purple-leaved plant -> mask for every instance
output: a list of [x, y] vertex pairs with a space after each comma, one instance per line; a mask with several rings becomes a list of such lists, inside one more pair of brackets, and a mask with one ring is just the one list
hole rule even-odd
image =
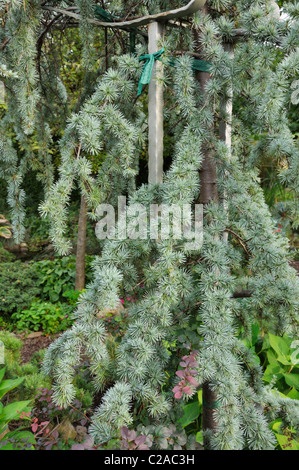
[[193, 394], [199, 384], [195, 378], [197, 374], [197, 370], [198, 364], [196, 360], [196, 356], [198, 355], [198, 351], [192, 351], [189, 356], [184, 356], [181, 361], [179, 365], [183, 368], [175, 373], [181, 380], [172, 390], [176, 399], [181, 399], [185, 395], [189, 396]]

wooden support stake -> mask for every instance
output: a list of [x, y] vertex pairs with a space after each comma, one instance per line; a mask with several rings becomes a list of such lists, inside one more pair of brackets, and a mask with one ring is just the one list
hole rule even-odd
[[[228, 158], [231, 158], [232, 146], [232, 126], [233, 104], [233, 94], [232, 87], [229, 87], [228, 92], [228, 97], [223, 100], [221, 104], [222, 110], [225, 116], [224, 120], [220, 122], [219, 126], [219, 130], [220, 138], [226, 145], [228, 149]], [[230, 43], [224, 43], [224, 50], [228, 52], [231, 59], [233, 59], [234, 55], [234, 45]], [[228, 211], [227, 197], [225, 193], [223, 199], [223, 204], [225, 211]], [[228, 232], [225, 232], [223, 238], [227, 243], [228, 239]]]
[[[163, 68], [161, 61], [157, 60], [154, 65], [152, 78], [149, 85], [149, 98], [148, 111], [149, 115], [148, 119], [149, 127], [149, 132], [148, 136], [149, 140], [149, 170], [148, 179], [149, 183], [154, 184], [161, 183], [163, 180], [163, 140], [164, 136], [163, 123], [163, 109], [164, 105], [163, 92], [163, 85], [159, 82], [159, 78], [162, 74]], [[160, 49], [159, 42], [163, 35], [164, 27], [162, 23], [154, 22], [149, 25], [148, 31], [149, 33], [149, 39], [148, 48], [150, 54], [157, 52]]]

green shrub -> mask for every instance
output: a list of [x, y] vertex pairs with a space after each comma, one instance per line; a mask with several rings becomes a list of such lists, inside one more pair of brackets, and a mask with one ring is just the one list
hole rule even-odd
[[[53, 303], [59, 301], [65, 301], [65, 293], [69, 291], [74, 291], [75, 283], [76, 259], [74, 255], [70, 256], [58, 257], [53, 260], [45, 260], [39, 261], [34, 263], [38, 276], [38, 284], [41, 289], [41, 295], [42, 299]], [[90, 278], [92, 256], [86, 256], [86, 277], [88, 282]]]
[[299, 394], [299, 341], [286, 336], [281, 337], [270, 334], [265, 337], [261, 353], [265, 356], [266, 354], [265, 363], [266, 368], [264, 376], [264, 381], [273, 385], [278, 389], [280, 393], [287, 395], [291, 393], [292, 398], [294, 398], [293, 393], [298, 392], [295, 396], [298, 400]]
[[38, 277], [34, 265], [31, 263], [23, 263], [19, 261], [14, 262], [1, 263], [0, 278], [0, 314], [4, 319], [8, 319], [15, 312], [25, 309], [30, 306], [32, 299], [40, 294], [40, 289], [38, 286]]
[[12, 318], [14, 321], [14, 327], [20, 331], [42, 331], [47, 334], [55, 334], [66, 330], [72, 323], [72, 316], [71, 316], [73, 307], [69, 305], [60, 303], [53, 304], [49, 302], [45, 302], [41, 300], [32, 301], [30, 308], [13, 314]]
[[43, 260], [35, 263], [38, 276], [38, 283], [41, 289], [41, 295], [42, 299], [55, 303], [59, 300], [63, 300], [63, 292], [74, 289], [75, 283], [75, 256], [70, 256], [68, 257], [56, 258], [53, 260]]
[[78, 300], [81, 294], [81, 291], [76, 290], [72, 289], [73, 290], [66, 291], [63, 293], [63, 297], [67, 299], [68, 299], [68, 303], [73, 306], [76, 306]]

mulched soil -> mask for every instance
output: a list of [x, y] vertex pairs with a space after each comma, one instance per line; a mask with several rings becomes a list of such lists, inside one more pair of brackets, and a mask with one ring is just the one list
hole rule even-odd
[[28, 337], [24, 334], [19, 334], [15, 335], [22, 339], [23, 343], [21, 350], [21, 364], [24, 364], [30, 361], [34, 353], [46, 348], [60, 335], [55, 335], [51, 337], [42, 335], [37, 337], [31, 338], [33, 337]]
[[299, 274], [299, 261], [293, 261], [291, 262], [290, 263], [290, 264], [293, 268], [297, 270]]

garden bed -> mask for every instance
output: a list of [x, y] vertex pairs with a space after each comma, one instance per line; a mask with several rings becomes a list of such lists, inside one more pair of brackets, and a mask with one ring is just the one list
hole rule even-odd
[[23, 344], [21, 350], [21, 365], [29, 362], [34, 354], [39, 351], [47, 348], [59, 335], [48, 336], [44, 336], [40, 331], [36, 333], [32, 333], [27, 336], [23, 333], [15, 335], [23, 341]]

